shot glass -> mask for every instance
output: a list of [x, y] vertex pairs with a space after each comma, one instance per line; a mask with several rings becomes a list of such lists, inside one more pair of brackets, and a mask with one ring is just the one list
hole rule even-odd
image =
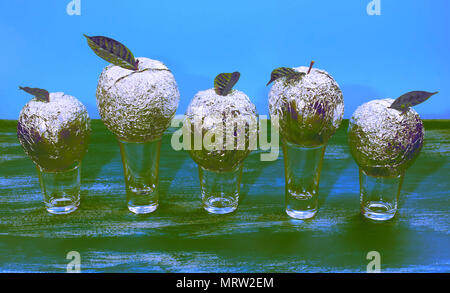
[[297, 219], [308, 219], [314, 217], [318, 210], [318, 190], [323, 159], [326, 147], [326, 144], [315, 147], [304, 147], [290, 143], [282, 138], [282, 144], [284, 157], [285, 175], [285, 197], [286, 213], [291, 217]]
[[241, 162], [234, 170], [221, 172], [208, 170], [199, 165], [198, 165], [202, 203], [205, 210], [214, 214], [225, 214], [233, 212], [237, 209], [239, 201], [240, 185], [242, 174], [243, 165]]
[[404, 177], [404, 173], [394, 177], [382, 177], [384, 176], [377, 177], [366, 174], [362, 168], [359, 169], [360, 191], [360, 197], [361, 211], [362, 215], [369, 219], [377, 221], [384, 221], [392, 219], [396, 214], [398, 207], [398, 201]]
[[43, 195], [46, 208], [49, 213], [54, 214], [68, 214], [74, 212], [80, 204], [80, 183], [81, 163], [76, 163], [74, 166], [66, 170], [54, 172], [46, 171], [40, 167], [36, 166], [38, 174], [40, 185]]
[[123, 166], [127, 200], [128, 209], [135, 214], [145, 214], [150, 213], [156, 210], [158, 206], [159, 197], [158, 186], [159, 161], [160, 157], [161, 138], [153, 141], [140, 143], [132, 142], [127, 142], [118, 140], [120, 148]]

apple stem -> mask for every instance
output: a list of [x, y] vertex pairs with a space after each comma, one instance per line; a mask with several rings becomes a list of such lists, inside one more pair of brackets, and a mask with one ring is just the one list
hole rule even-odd
[[139, 60], [136, 59], [135, 62], [135, 70], [138, 70], [139, 68]]
[[309, 69], [307, 73], [308, 75], [310, 73], [313, 66], [315, 62], [316, 61], [311, 61]]

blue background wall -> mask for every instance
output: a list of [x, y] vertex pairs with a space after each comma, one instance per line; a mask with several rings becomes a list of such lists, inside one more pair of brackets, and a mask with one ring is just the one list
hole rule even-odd
[[145, 1], [81, 0], [81, 16], [70, 16], [65, 12], [69, 0], [39, 1], [1, 1], [0, 8], [1, 63], [0, 72], [0, 119], [15, 119], [30, 96], [16, 89], [18, 85], [46, 88], [50, 91], [63, 91], [78, 97], [88, 108], [92, 118], [98, 118], [95, 97], [97, 79], [106, 62], [100, 59], [89, 49], [82, 34], [110, 36], [126, 44], [136, 55], [161, 60], [171, 68], [179, 85], [181, 97], [178, 113], [183, 114], [191, 98], [197, 91], [212, 87], [214, 76], [221, 72], [241, 71], [241, 79], [235, 88], [245, 91], [252, 98], [260, 114], [268, 114], [266, 85], [272, 69], [281, 66], [293, 66], [308, 65], [311, 59], [316, 61], [316, 67], [330, 71], [343, 89], [346, 106], [345, 117], [349, 118], [358, 105], [375, 98], [396, 97], [410, 90], [441, 91], [416, 109], [423, 118], [450, 118], [450, 68], [449, 44], [450, 40], [450, 0], [381, 0], [381, 16], [369, 16], [365, 10], [370, 0], [338, 1], [314, 0], [280, 1]]

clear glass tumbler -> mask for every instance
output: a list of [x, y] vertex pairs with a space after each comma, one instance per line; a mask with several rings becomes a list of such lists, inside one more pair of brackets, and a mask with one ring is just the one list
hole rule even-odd
[[290, 143], [283, 139], [282, 144], [284, 157], [285, 175], [285, 189], [286, 213], [291, 217], [297, 219], [308, 219], [314, 217], [318, 210], [318, 190], [323, 159], [327, 144], [316, 147], [307, 148]]
[[160, 157], [161, 139], [149, 142], [141, 143], [119, 141], [120, 148], [122, 159], [127, 198], [128, 209], [135, 214], [146, 214], [157, 210], [159, 197], [158, 186], [159, 161]]
[[404, 173], [396, 177], [376, 177], [368, 175], [360, 168], [359, 170], [360, 186], [360, 196], [361, 212], [366, 218], [378, 221], [385, 221], [393, 218], [395, 215], [398, 208], [398, 200], [403, 181]]
[[242, 174], [243, 165], [242, 163], [232, 171], [224, 172], [219, 172], [207, 170], [199, 165], [198, 167], [203, 207], [207, 211], [214, 214], [225, 214], [233, 212], [237, 209], [239, 201], [240, 185]]
[[81, 163], [77, 163], [76, 165], [66, 170], [54, 172], [48, 172], [37, 165], [37, 171], [42, 192], [44, 197], [44, 201], [47, 211], [52, 214], [68, 214], [75, 211], [78, 207], [80, 203], [80, 181]]

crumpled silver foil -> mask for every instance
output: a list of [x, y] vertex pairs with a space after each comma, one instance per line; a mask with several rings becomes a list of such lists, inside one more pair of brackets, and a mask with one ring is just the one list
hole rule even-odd
[[174, 77], [170, 71], [162, 62], [141, 57], [135, 59], [139, 60], [139, 69], [137, 72], [112, 65], [107, 66], [103, 71], [99, 79], [96, 95], [97, 97], [97, 104], [101, 118], [109, 130], [115, 134], [120, 140], [130, 142], [145, 142], [155, 140], [161, 138], [164, 132], [168, 127], [177, 109], [180, 97], [177, 85]]
[[36, 164], [46, 171], [53, 172], [62, 171], [72, 167], [76, 163], [80, 162], [87, 151], [90, 132], [90, 120], [87, 110], [83, 104], [73, 96], [67, 95], [61, 92], [50, 93], [49, 102], [38, 101], [35, 97], [22, 108], [18, 121], [18, 138], [25, 152], [31, 159]]
[[[189, 152], [194, 161], [204, 168], [213, 171], [230, 171], [234, 169], [251, 153], [249, 141], [250, 137], [257, 137], [257, 114], [255, 105], [250, 101], [249, 97], [240, 91], [234, 90], [226, 96], [217, 95], [214, 89], [207, 90], [198, 92], [191, 101], [186, 112], [186, 117], [184, 123], [190, 123], [191, 127], [191, 149]], [[218, 144], [213, 148], [209, 150], [203, 147], [198, 150], [195, 149], [194, 134], [203, 138], [210, 133], [217, 133], [214, 142]], [[220, 143], [219, 135], [222, 137], [222, 143]], [[231, 139], [227, 139], [227, 131], [230, 138]], [[239, 145], [237, 141], [245, 143]]]
[[[301, 79], [287, 81], [285, 76], [274, 81], [273, 85], [269, 93], [269, 109], [272, 121], [274, 120], [274, 116], [278, 114], [280, 126], [280, 133], [284, 139], [291, 143], [306, 147], [313, 147], [323, 145], [328, 141], [338, 128], [342, 120], [344, 111], [344, 104], [343, 95], [337, 83], [326, 71], [314, 68], [312, 68], [311, 73], [304, 75]], [[299, 72], [307, 73], [309, 67], [302, 66], [294, 69]]]
[[401, 175], [414, 161], [418, 156], [423, 145], [424, 135], [424, 129], [422, 121], [416, 111], [411, 108], [404, 114], [397, 110], [388, 108], [394, 101], [393, 99], [382, 99], [380, 100], [373, 100], [358, 107], [351, 118], [348, 130], [348, 139], [351, 152], [357, 164], [363, 169], [366, 174], [373, 176], [378, 176], [395, 177]]

